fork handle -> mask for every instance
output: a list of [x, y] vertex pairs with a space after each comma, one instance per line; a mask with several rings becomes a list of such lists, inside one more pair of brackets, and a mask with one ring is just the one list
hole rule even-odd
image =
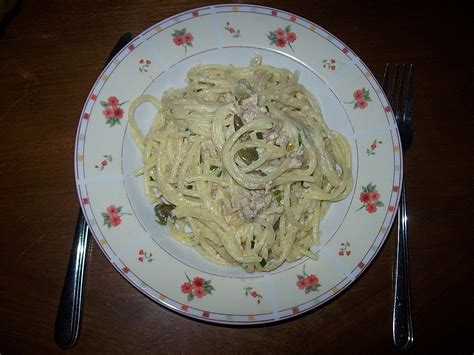
[[411, 313], [410, 283], [409, 276], [408, 249], [408, 234], [405, 183], [403, 180], [400, 201], [398, 211], [397, 254], [395, 276], [395, 286], [393, 304], [393, 339], [396, 346], [404, 350], [409, 348], [413, 342], [413, 329]]

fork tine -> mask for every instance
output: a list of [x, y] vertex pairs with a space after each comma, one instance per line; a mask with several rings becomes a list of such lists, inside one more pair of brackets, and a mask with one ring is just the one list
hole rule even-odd
[[407, 89], [405, 105], [405, 111], [403, 116], [403, 120], [405, 124], [409, 125], [410, 129], [411, 128], [412, 120], [413, 98], [413, 83], [414, 77], [413, 70], [413, 66], [414, 65], [410, 64], [408, 74], [408, 78]]
[[395, 107], [394, 107], [397, 90], [397, 83], [399, 72], [399, 66], [397, 63], [395, 69], [395, 74], [393, 79], [391, 91], [389, 99], [390, 104], [392, 108], [393, 112], [395, 112]]
[[403, 106], [402, 105], [403, 98], [404, 84], [404, 80], [406, 67], [404, 63], [402, 66], [401, 72], [401, 76], [399, 84], [397, 108], [396, 111], [396, 120], [399, 125], [402, 123], [402, 114], [404, 110]]
[[389, 67], [390, 67], [389, 63], [386, 63], [383, 76], [382, 83], [382, 87], [383, 91], [387, 94], [388, 83], [389, 77]]

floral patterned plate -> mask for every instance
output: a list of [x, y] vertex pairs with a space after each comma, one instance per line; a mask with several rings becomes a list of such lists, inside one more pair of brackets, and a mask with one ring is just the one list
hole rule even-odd
[[[402, 170], [399, 136], [391, 109], [377, 81], [361, 60], [343, 43], [325, 30], [302, 18], [280, 10], [252, 5], [217, 5], [192, 10], [169, 18], [144, 31], [126, 46], [103, 71], [91, 90], [80, 117], [75, 148], [75, 172], [78, 194], [82, 208], [96, 241], [115, 268], [133, 285], [155, 301], [177, 312], [212, 322], [236, 324], [250, 324], [272, 322], [290, 317], [322, 305], [350, 285], [367, 267], [382, 246], [395, 216]], [[246, 66], [257, 52], [262, 55], [264, 63], [300, 71], [300, 82], [310, 90], [320, 103], [327, 125], [348, 137], [353, 153], [354, 190], [347, 199], [332, 205], [321, 226], [322, 242], [313, 249], [320, 255], [318, 260], [305, 259], [285, 264], [274, 272], [248, 274], [238, 268], [223, 268], [207, 262], [192, 249], [175, 242], [163, 227], [155, 222], [153, 207], [147, 203], [143, 195], [142, 180], [133, 176], [133, 171], [140, 166], [141, 156], [130, 138], [127, 117], [129, 103], [140, 94], [149, 93], [158, 97], [168, 88], [184, 86], [186, 72], [198, 63], [216, 63]], [[153, 107], [144, 104], [137, 111], [137, 118], [143, 129], [147, 129], [154, 115]]]

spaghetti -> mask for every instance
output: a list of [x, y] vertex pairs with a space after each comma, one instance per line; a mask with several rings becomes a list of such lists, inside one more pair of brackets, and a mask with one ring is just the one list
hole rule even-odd
[[[159, 223], [167, 225], [172, 236], [182, 243], [192, 247], [204, 257], [217, 264], [230, 266], [241, 265], [247, 272], [273, 270], [286, 261], [291, 262], [304, 256], [318, 258], [309, 248], [319, 243], [320, 237], [319, 225], [331, 203], [345, 198], [352, 190], [351, 151], [346, 138], [327, 127], [317, 103], [305, 87], [298, 83], [298, 73], [262, 64], [258, 58], [249, 67], [241, 68], [219, 65], [202, 65], [192, 68], [187, 75], [188, 84], [185, 88], [166, 91], [161, 100], [149, 95], [140, 96], [130, 105], [129, 120], [132, 136], [143, 155], [143, 166], [136, 174], [143, 175], [145, 193], [150, 203], [154, 204]], [[135, 121], [136, 108], [144, 102], [150, 102], [158, 111], [146, 136], [141, 132]]]

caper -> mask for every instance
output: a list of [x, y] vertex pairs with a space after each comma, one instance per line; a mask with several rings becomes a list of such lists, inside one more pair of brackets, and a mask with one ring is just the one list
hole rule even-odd
[[[245, 164], [250, 165], [253, 161], [258, 160], [259, 156], [257, 151], [256, 148], [245, 148], [240, 150], [239, 149], [238, 154]], [[235, 114], [234, 117], [234, 128], [236, 131], [245, 125], [239, 115]], [[248, 138], [244, 134], [243, 138]]]
[[280, 216], [276, 221], [273, 226], [274, 230], [275, 230], [279, 229], [280, 223]]
[[245, 79], [242, 79], [237, 81], [233, 92], [235, 97], [237, 101], [241, 104], [242, 100], [247, 98], [251, 96], [251, 87]]
[[154, 209], [155, 213], [155, 215], [158, 219], [158, 223], [164, 225], [166, 225], [168, 218], [170, 215], [172, 211], [176, 206], [171, 204], [167, 204], [161, 203], [156, 205]]

